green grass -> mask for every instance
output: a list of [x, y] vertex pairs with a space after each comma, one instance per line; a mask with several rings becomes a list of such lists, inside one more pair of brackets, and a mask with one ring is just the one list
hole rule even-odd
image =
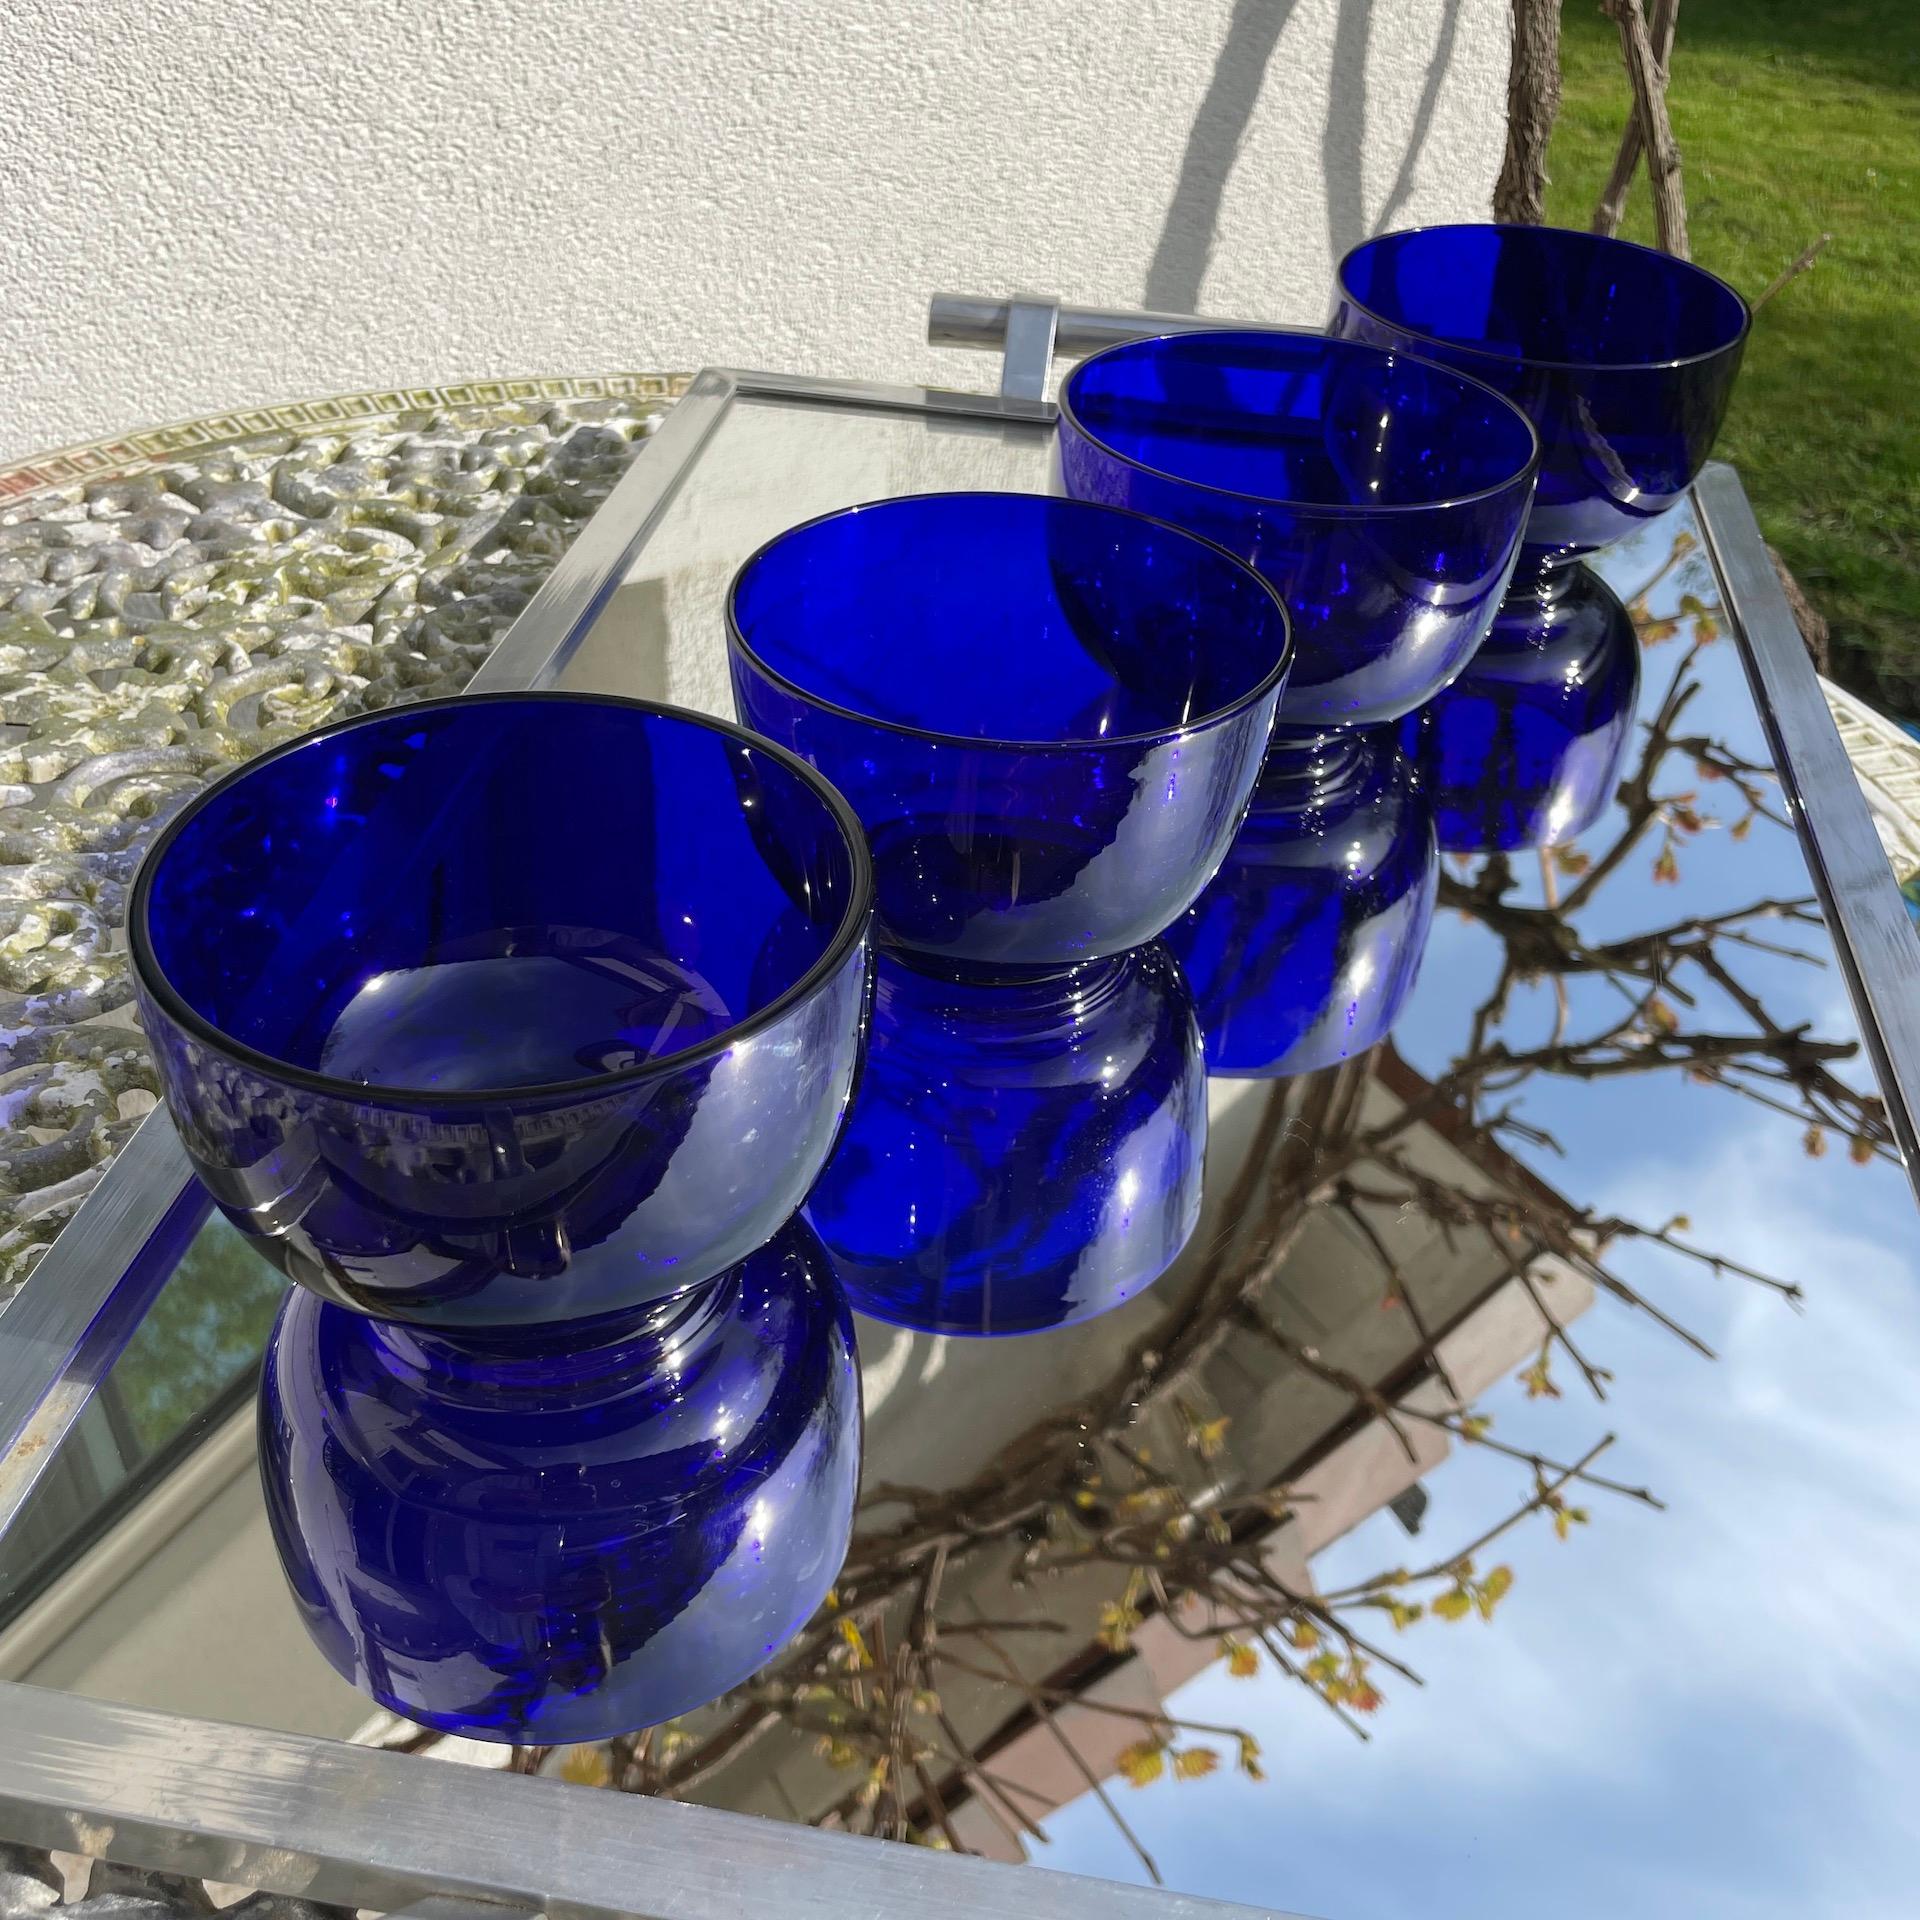
[[[1682, 152], [1694, 257], [1753, 298], [1822, 231], [1834, 237], [1815, 267], [1769, 301], [1759, 314], [1719, 453], [1738, 464], [1765, 531], [1831, 625], [1836, 677], [1900, 715], [1920, 718], [1920, 0], [1682, 0], [1669, 103]], [[1549, 218], [1559, 225], [1587, 226], [1612, 161], [1629, 99], [1615, 28], [1587, 0], [1567, 0], [1563, 28], [1564, 104], [1550, 154]], [[1644, 174], [1636, 180], [1621, 232], [1630, 239], [1653, 239]]]

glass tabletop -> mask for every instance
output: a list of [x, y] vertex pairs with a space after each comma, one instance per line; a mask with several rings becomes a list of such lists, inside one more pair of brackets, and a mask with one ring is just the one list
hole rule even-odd
[[[1182, 1262], [1144, 1295], [1085, 1327], [998, 1341], [939, 1340], [860, 1322], [867, 1424], [863, 1501], [850, 1560], [822, 1616], [734, 1696], [636, 1740], [518, 1757], [569, 1778], [1343, 1919], [1410, 1913], [1908, 1911], [1920, 1670], [1904, 1615], [1919, 1574], [1920, 1424], [1906, 1386], [1920, 1360], [1920, 1266], [1912, 1205], [1699, 527], [1683, 508], [1604, 559], [1640, 630], [1639, 722], [1617, 802], [1579, 841], [1546, 854], [1449, 857], [1415, 996], [1387, 1045], [1336, 1070], [1281, 1082], [1214, 1081], [1204, 1219]], [[196, 1715], [503, 1763], [508, 1754], [421, 1733], [374, 1711], [308, 1645], [269, 1543], [254, 1464], [251, 1382], [282, 1283], [217, 1216], [201, 1226], [0, 1549], [0, 1676]], [[1047, 487], [1045, 426], [746, 396], [728, 407], [595, 618], [547, 665], [544, 681], [730, 713], [720, 604], [733, 570], [763, 539], [816, 512], [934, 487]]]

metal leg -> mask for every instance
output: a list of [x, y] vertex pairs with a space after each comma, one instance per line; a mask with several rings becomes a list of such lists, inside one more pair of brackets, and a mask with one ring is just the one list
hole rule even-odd
[[1033, 400], [1042, 400], [1055, 347], [1060, 311], [1058, 297], [1019, 293], [1010, 301], [1005, 330], [1005, 351], [1000, 386], [1002, 397]]
[[[938, 292], [929, 299], [928, 344], [991, 351], [1005, 347], [1010, 368], [1015, 359], [1020, 308], [1049, 305], [1055, 316], [1048, 350], [1052, 356], [1077, 359], [1111, 345], [1161, 334], [1205, 330], [1260, 331], [1302, 331], [1274, 326], [1272, 322], [1147, 311], [1080, 307], [1023, 293], [1008, 301]], [[1023, 342], [1018, 352], [1023, 368], [1032, 349]], [[1014, 393], [1003, 376], [1002, 394]]]

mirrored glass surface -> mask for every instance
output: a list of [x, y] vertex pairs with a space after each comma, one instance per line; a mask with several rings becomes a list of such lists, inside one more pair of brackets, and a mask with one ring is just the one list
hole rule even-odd
[[[744, 1689], [645, 1737], [525, 1756], [569, 1778], [1348, 1920], [1414, 1914], [1906, 1914], [1920, 1821], [1910, 1802], [1920, 1670], [1906, 1616], [1920, 1577], [1920, 1255], [1911, 1190], [1893, 1155], [1836, 962], [1698, 528], [1683, 506], [1601, 563], [1637, 624], [1640, 702], [1617, 797], [1585, 833], [1552, 851], [1444, 855], [1436, 919], [1410, 1003], [1386, 1045], [1340, 1068], [1284, 1081], [1215, 1081], [1203, 1221], [1177, 1268], [1114, 1314], [1057, 1332], [982, 1343], [859, 1324], [868, 1426], [855, 1547], [827, 1608]], [[280, 1282], [216, 1222], [199, 1236], [0, 1552], [0, 1674], [107, 1698], [498, 1763], [506, 1758], [378, 1716], [308, 1645], [274, 1557], [258, 1487], [249, 1384]], [[783, 526], [841, 505], [922, 487], [1045, 487], [1047, 431], [880, 409], [735, 400], [596, 623], [556, 666], [553, 682], [729, 711], [721, 601], [738, 562]]]

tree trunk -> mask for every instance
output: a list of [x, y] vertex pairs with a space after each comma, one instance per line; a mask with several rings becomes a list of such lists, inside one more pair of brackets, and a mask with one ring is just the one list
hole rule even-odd
[[1830, 624], [1809, 601], [1798, 581], [1778, 552], [1769, 545], [1767, 550], [1776, 574], [1812, 661], [1819, 672], [1826, 673], [1831, 670]]
[[[1630, 110], [1620, 141], [1614, 165], [1591, 222], [1591, 231], [1610, 237], [1617, 233], [1625, 202], [1644, 147], [1637, 110]], [[1670, 82], [1672, 49], [1674, 41], [1679, 0], [1654, 0], [1650, 30], [1663, 96]]]
[[1559, 51], [1561, 0], [1511, 0], [1513, 19], [1506, 150], [1492, 205], [1498, 221], [1535, 225], [1543, 223], [1547, 151], [1562, 96]]
[[1657, 243], [1662, 250], [1681, 258], [1689, 257], [1687, 221], [1681, 172], [1681, 158], [1667, 110], [1664, 69], [1656, 55], [1642, 0], [1602, 0], [1603, 9], [1617, 24], [1634, 99], [1634, 116], [1646, 157], [1653, 198]]

